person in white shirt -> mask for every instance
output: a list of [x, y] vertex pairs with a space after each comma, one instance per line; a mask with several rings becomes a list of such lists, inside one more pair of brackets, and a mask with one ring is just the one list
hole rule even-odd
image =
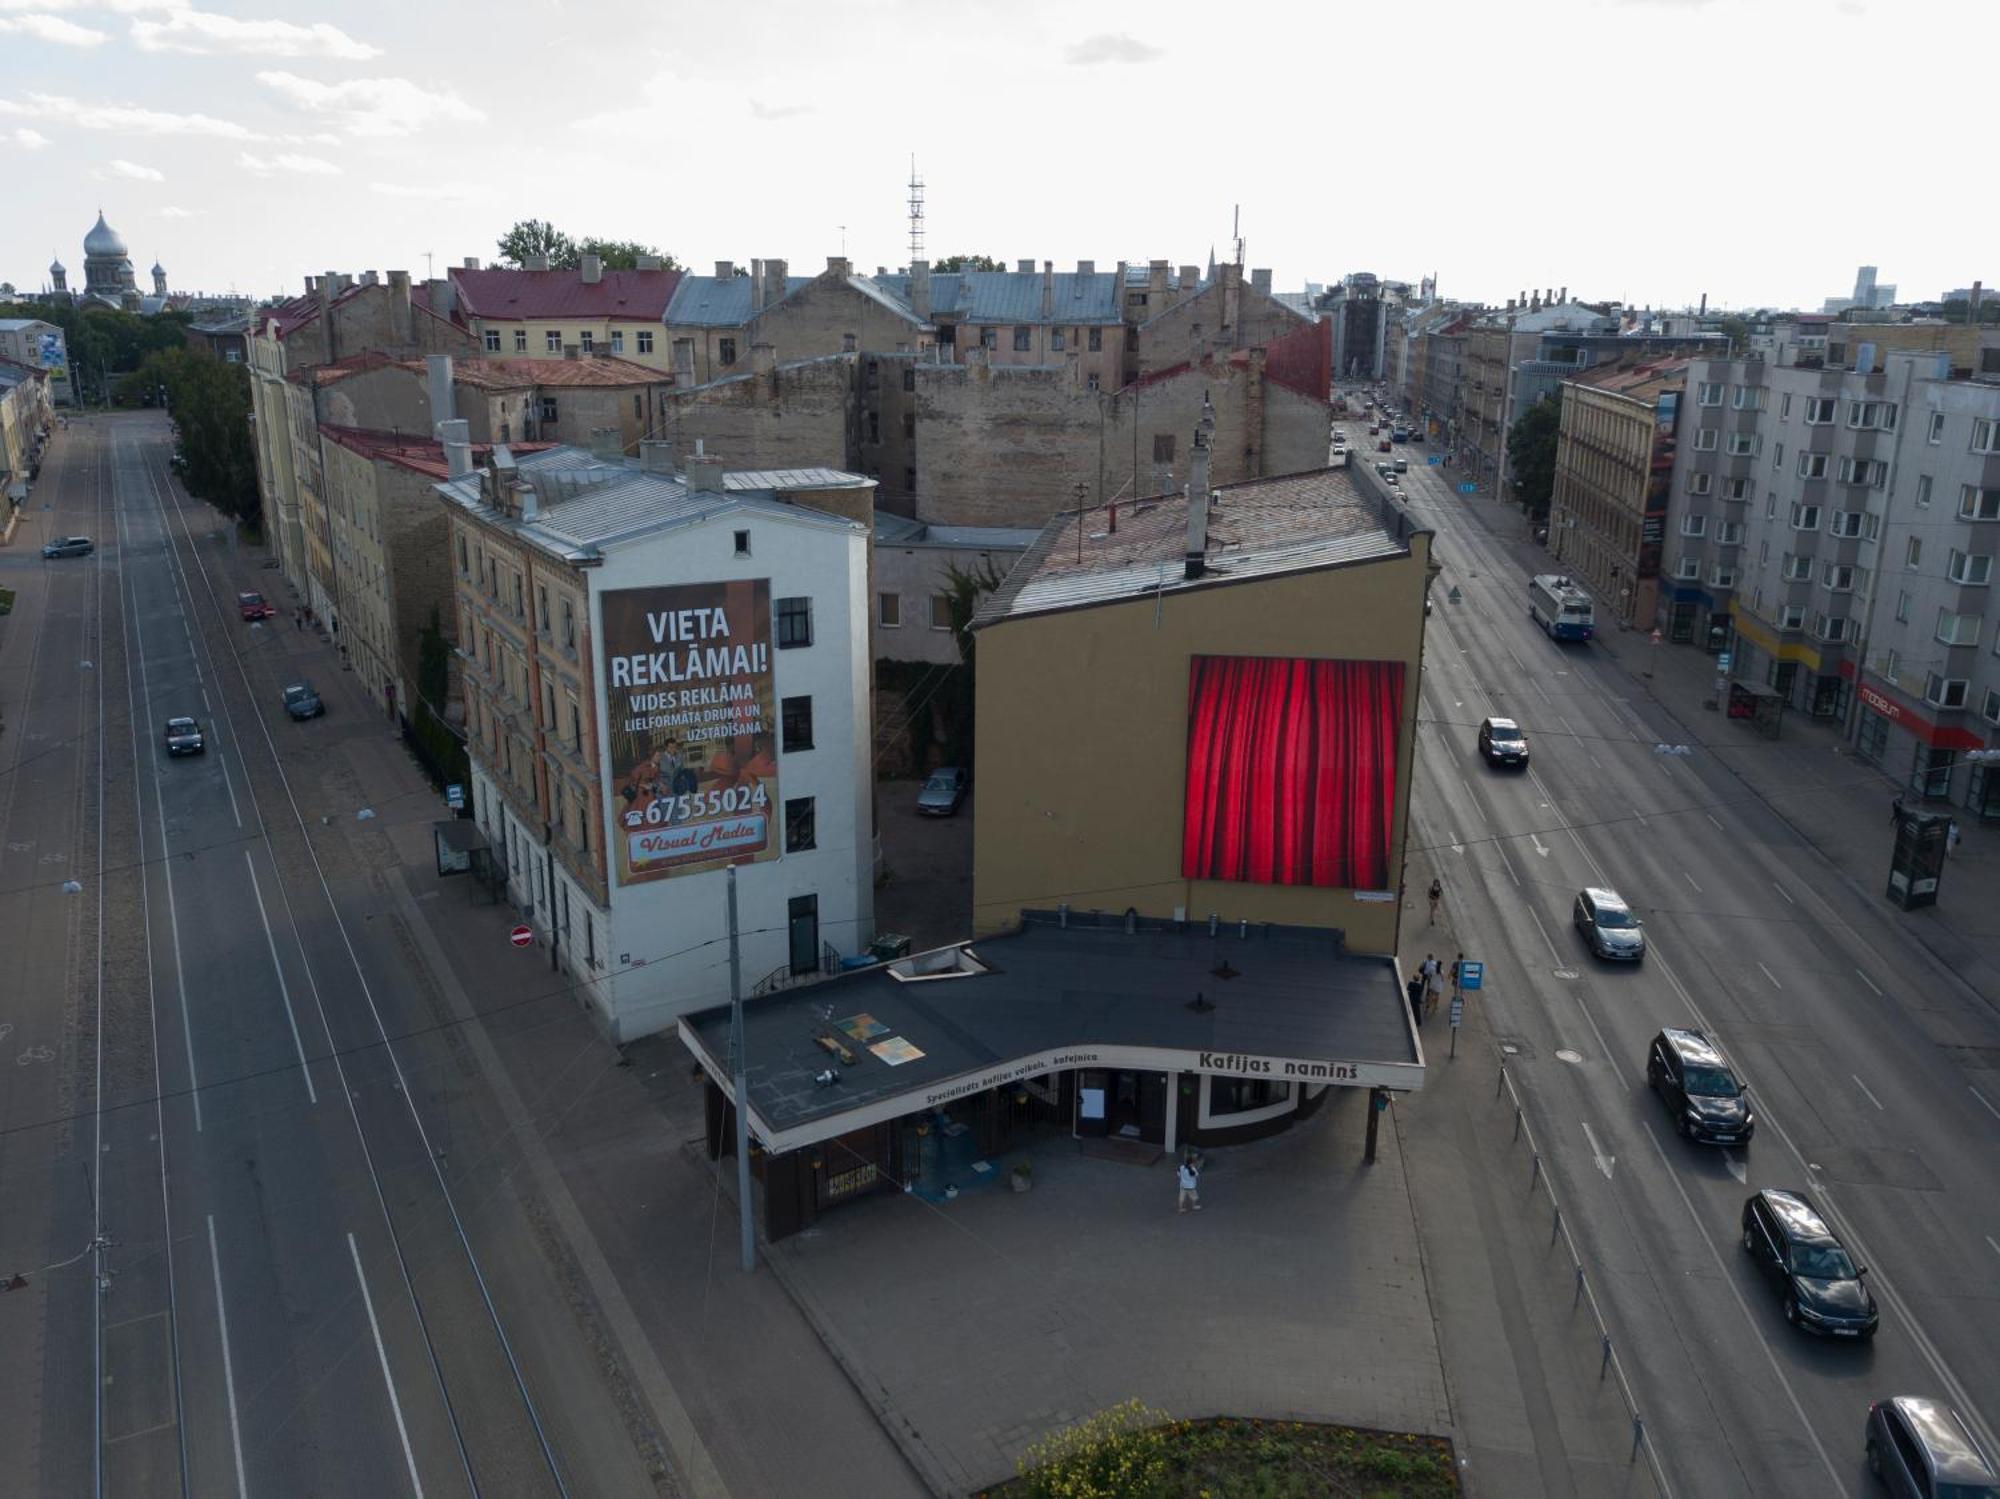
[[1188, 1157], [1182, 1160], [1177, 1169], [1178, 1189], [1178, 1212], [1185, 1213], [1191, 1209], [1198, 1211], [1202, 1209], [1198, 1197], [1199, 1167], [1196, 1158]]

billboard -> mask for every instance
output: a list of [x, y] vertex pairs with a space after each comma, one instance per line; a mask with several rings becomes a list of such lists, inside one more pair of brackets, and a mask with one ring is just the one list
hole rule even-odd
[[600, 595], [605, 662], [614, 874], [622, 886], [774, 857], [781, 853], [769, 581], [755, 580], [609, 590]]
[[66, 377], [66, 350], [63, 335], [60, 330], [52, 330], [38, 334], [37, 340], [37, 361], [41, 367], [51, 372], [52, 376], [59, 378]]
[[1402, 662], [1280, 658], [1195, 656], [1190, 667], [1183, 872], [1185, 878], [1373, 890], [1392, 886], [1391, 833], [1396, 802], [1396, 756], [1406, 670]]

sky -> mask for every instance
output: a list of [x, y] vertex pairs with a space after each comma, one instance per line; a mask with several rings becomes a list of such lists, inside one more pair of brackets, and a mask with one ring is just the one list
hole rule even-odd
[[1410, 282], [1435, 272], [1444, 297], [1498, 303], [1530, 287], [1659, 307], [1807, 307], [1848, 292], [1863, 261], [1912, 299], [1999, 276], [2000, 201], [1966, 149], [1992, 131], [1980, 88], [1946, 68], [1919, 98], [1869, 60], [1886, 48], [1930, 54], [1993, 23], [1982, 5], [1941, 0], [1406, 0], [1380, 6], [1072, 0], [437, 0], [308, 7], [257, 0], [199, 9], [144, 0], [0, 0], [1, 280], [40, 289], [53, 254], [81, 285], [82, 240], [100, 208], [128, 243], [142, 287], [156, 258], [176, 290], [275, 295], [324, 270], [429, 272], [480, 257], [517, 218], [547, 218], [570, 234], [648, 241], [693, 267], [783, 255], [797, 274], [844, 252], [864, 271], [907, 263], [910, 158], [925, 181], [927, 252], [1057, 262], [1227, 259], [1237, 213], [1249, 266], [1270, 268], [1281, 291], [1363, 270]]

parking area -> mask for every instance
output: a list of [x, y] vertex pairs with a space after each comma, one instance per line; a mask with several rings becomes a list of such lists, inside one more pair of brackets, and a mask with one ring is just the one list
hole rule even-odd
[[977, 797], [976, 785], [953, 816], [920, 816], [916, 806], [922, 783], [914, 780], [886, 780], [877, 783], [876, 813], [882, 848], [881, 874], [875, 900], [877, 933], [898, 933], [911, 937], [913, 950], [919, 951], [970, 936], [974, 813]]

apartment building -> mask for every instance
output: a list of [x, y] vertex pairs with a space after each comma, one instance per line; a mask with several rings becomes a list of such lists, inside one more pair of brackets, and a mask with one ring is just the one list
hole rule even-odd
[[49, 372], [0, 357], [0, 543], [10, 539], [19, 515], [28, 502], [30, 485], [39, 472], [44, 446], [54, 421]]
[[731, 473], [697, 450], [676, 473], [666, 444], [647, 444], [636, 466], [561, 447], [518, 460], [503, 446], [475, 469], [462, 430], [446, 442], [450, 476], [437, 487], [448, 523], [474, 812], [513, 900], [606, 1033], [619, 1041], [661, 1030], [680, 1014], [728, 999], [728, 972], [715, 941], [726, 929], [726, 871], [735, 867], [744, 988], [762, 993], [820, 973], [873, 940], [873, 789], [869, 741], [868, 562], [872, 482], [834, 469]]
[[597, 355], [628, 359], [663, 373], [670, 369], [670, 357], [660, 325], [683, 273], [652, 257], [642, 257], [634, 270], [606, 270], [599, 256], [583, 255], [577, 269], [552, 270], [545, 256], [531, 257], [521, 269], [485, 267], [471, 257], [430, 285], [432, 305], [471, 335], [481, 353], [503, 357], [548, 360]]

